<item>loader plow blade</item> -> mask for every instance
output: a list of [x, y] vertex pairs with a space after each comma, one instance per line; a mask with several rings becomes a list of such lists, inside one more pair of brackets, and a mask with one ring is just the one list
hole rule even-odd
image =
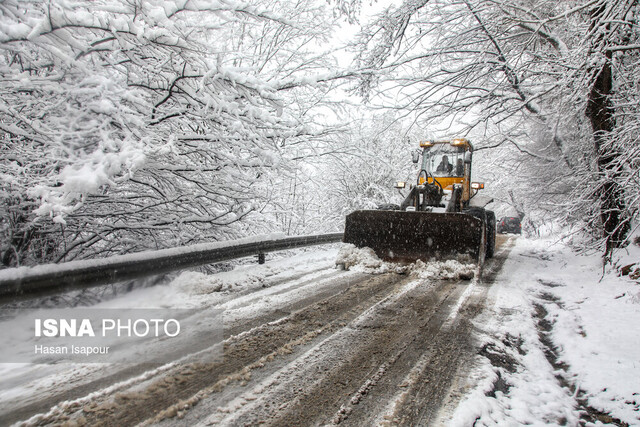
[[426, 261], [432, 259], [437, 260], [455, 258], [459, 255], [469, 255], [473, 261], [482, 264], [484, 260], [486, 239], [482, 220], [471, 215], [460, 213], [440, 213], [372, 210], [360, 210], [347, 215], [343, 241], [359, 247], [369, 247], [374, 250], [378, 257], [387, 261], [404, 262], [413, 262], [419, 259]]

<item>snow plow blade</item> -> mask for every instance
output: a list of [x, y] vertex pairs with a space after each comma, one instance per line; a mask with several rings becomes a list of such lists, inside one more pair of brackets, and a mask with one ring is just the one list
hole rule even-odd
[[414, 262], [419, 259], [426, 261], [431, 260], [454, 259], [461, 255], [467, 255], [476, 263], [483, 264], [486, 244], [485, 228], [481, 219], [465, 213], [443, 213], [371, 210], [360, 210], [347, 215], [343, 242], [353, 244], [358, 247], [369, 247], [383, 260], [398, 262]]

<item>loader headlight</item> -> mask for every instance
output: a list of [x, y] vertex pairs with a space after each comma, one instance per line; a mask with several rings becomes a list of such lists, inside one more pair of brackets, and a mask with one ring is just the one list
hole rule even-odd
[[406, 186], [406, 182], [397, 182], [395, 186], [395, 188], [400, 189], [404, 189]]
[[452, 140], [450, 144], [453, 146], [459, 147], [460, 146], [465, 146], [468, 144], [468, 140], [465, 138], [457, 138], [453, 140]]
[[484, 183], [478, 182], [472, 182], [471, 184], [471, 188], [476, 190], [483, 189], [484, 189]]

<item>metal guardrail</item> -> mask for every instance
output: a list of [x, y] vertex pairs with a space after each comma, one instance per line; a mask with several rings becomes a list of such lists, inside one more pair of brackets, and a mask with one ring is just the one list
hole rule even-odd
[[258, 241], [254, 239], [245, 239], [144, 252], [101, 259], [74, 261], [65, 263], [13, 268], [0, 271], [0, 304], [17, 300], [45, 296], [76, 289], [80, 289], [144, 277], [192, 267], [277, 251], [337, 242], [342, 241], [343, 233], [277, 238], [269, 238]]

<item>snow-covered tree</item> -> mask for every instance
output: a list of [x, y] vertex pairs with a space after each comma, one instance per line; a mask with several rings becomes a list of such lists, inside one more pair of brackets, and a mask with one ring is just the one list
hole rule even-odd
[[403, 197], [394, 186], [399, 181], [406, 181], [407, 185], [415, 183], [417, 175], [417, 166], [412, 163], [412, 152], [418, 150], [420, 138], [426, 139], [426, 134], [409, 132], [404, 120], [392, 113], [387, 112], [383, 114], [375, 114], [365, 117], [354, 118], [348, 132], [339, 136], [346, 153], [339, 157], [331, 158], [329, 163], [322, 168], [326, 188], [324, 193], [334, 215], [341, 220], [347, 214], [358, 209], [374, 209], [383, 204], [401, 204]]
[[556, 216], [565, 215], [570, 221], [583, 220], [598, 233], [606, 253], [622, 243], [629, 229], [630, 209], [638, 191], [624, 179], [637, 171], [630, 165], [638, 160], [628, 142], [622, 147], [617, 133], [635, 121], [628, 100], [638, 96], [634, 68], [637, 55], [637, 1], [581, 0], [554, 2], [543, 0], [407, 0], [396, 7], [391, 6], [363, 30], [358, 41], [359, 65], [368, 72], [361, 80], [357, 90], [373, 102], [395, 109], [413, 110], [425, 126], [449, 126], [452, 122], [464, 126], [457, 131], [474, 136], [480, 147], [509, 146], [517, 150], [529, 166], [529, 180], [523, 191], [550, 206], [555, 205]]
[[9, 0], [0, 3], [0, 154], [2, 265], [64, 260], [223, 239], [268, 228], [259, 212], [269, 203], [269, 176], [288, 170], [291, 145], [310, 143], [320, 132], [310, 110], [298, 100], [328, 89], [309, 77], [329, 70], [330, 58], [323, 54], [322, 42], [332, 31], [332, 19], [324, 4], [310, 0], [297, 1], [273, 0], [268, 2], [123, 0], [24, 2]]

